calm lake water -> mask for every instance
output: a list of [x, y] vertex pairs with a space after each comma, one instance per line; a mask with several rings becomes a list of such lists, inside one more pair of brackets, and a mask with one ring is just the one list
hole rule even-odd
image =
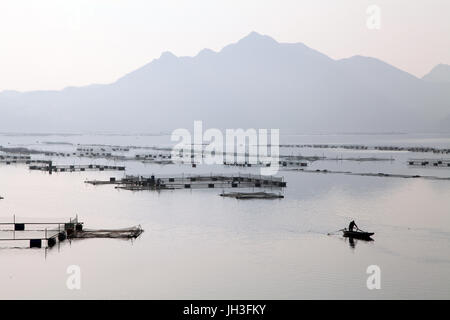
[[[77, 215], [87, 228], [117, 228], [141, 225], [145, 231], [136, 241], [112, 239], [94, 239], [67, 241], [50, 249], [11, 248], [10, 244], [0, 243], [0, 298], [7, 299], [79, 299], [84, 298], [171, 299], [380, 299], [450, 298], [450, 181], [392, 178], [279, 171], [287, 183], [282, 200], [255, 200], [241, 201], [218, 196], [220, 189], [198, 190], [144, 191], [136, 192], [115, 189], [112, 185], [94, 186], [83, 183], [88, 179], [108, 179], [125, 175], [117, 172], [48, 173], [29, 171], [26, 165], [0, 165], [0, 208], [0, 221], [11, 222], [14, 213], [17, 220], [47, 219], [66, 220]], [[339, 157], [385, 157], [393, 160], [384, 162], [320, 161], [311, 164], [309, 168], [361, 172], [402, 173], [450, 177], [450, 168], [409, 168], [406, 163], [407, 158], [450, 158], [442, 155], [399, 152], [353, 151], [340, 149], [282, 149], [281, 154], [321, 155]], [[36, 149], [73, 151], [76, 146], [43, 142], [97, 143], [118, 145], [170, 146], [169, 136], [53, 135], [44, 136], [0, 135], [0, 146], [20, 146]], [[320, 143], [450, 147], [450, 135], [393, 134], [389, 135], [315, 135], [281, 136], [281, 143]], [[258, 169], [200, 165], [196, 168], [178, 164], [165, 166], [128, 161], [114, 163], [127, 165], [127, 174], [154, 174], [159, 175], [219, 172], [233, 174], [255, 173]], [[339, 235], [326, 235], [346, 226], [353, 218], [361, 228], [376, 232], [373, 242], [357, 241], [353, 244]], [[66, 285], [67, 267], [75, 264], [81, 268], [81, 290], [69, 290]], [[367, 290], [368, 265], [378, 265], [381, 270], [381, 290]], [[56, 158], [54, 163], [113, 163], [98, 159]]]

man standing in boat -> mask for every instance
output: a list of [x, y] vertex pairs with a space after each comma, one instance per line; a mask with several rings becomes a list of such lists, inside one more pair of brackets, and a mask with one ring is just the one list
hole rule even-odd
[[352, 220], [349, 225], [349, 231], [353, 231], [353, 230], [356, 226], [356, 229], [359, 229], [354, 220]]

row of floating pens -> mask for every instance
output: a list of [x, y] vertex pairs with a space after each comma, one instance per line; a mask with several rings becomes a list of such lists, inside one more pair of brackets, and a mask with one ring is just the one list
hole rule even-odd
[[[43, 240], [47, 241], [47, 247], [53, 247], [56, 243], [56, 239], [61, 242], [73, 236], [77, 232], [82, 231], [84, 225], [80, 222], [78, 222], [78, 216], [74, 219], [70, 218], [69, 222], [26, 222], [20, 223], [16, 222], [16, 218], [13, 214], [13, 223], [0, 223], [0, 225], [13, 225], [13, 238], [0, 238], [0, 241], [29, 241], [29, 248], [41, 248]], [[16, 231], [44, 231], [44, 237], [16, 238]], [[58, 225], [58, 229], [49, 230], [46, 228], [43, 230], [27, 230], [26, 225]], [[49, 231], [57, 232], [49, 237]], [[64, 229], [60, 228], [63, 224]]]

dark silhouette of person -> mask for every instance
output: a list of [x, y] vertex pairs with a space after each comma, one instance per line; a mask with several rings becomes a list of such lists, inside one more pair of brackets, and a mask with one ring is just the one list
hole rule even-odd
[[349, 225], [349, 231], [353, 231], [354, 227], [358, 228], [358, 227], [355, 222], [356, 221], [352, 220]]

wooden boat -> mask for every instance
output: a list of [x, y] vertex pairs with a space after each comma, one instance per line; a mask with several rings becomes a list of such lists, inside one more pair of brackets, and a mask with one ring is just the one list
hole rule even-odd
[[347, 230], [343, 230], [343, 236], [345, 237], [357, 239], [366, 240], [372, 240], [371, 237], [375, 234], [372, 232], [366, 232], [361, 230], [351, 231]]

